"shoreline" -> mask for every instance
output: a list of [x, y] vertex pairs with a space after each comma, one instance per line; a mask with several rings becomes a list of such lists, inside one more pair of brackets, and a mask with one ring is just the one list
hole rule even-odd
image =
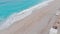
[[[43, 1], [43, 2], [31, 7], [31, 8], [24, 10], [19, 13], [16, 13], [12, 15], [6, 21], [5, 23], [0, 26], [0, 30], [3, 30], [3, 29], [7, 28], [12, 25], [14, 22], [18, 21], [32, 14], [34, 9], [38, 7], [38, 8], [42, 8], [48, 5], [49, 2], [53, 1], [53, 0], [47, 0], [47, 1]], [[12, 19], [12, 18], [14, 18]], [[12, 20], [13, 20], [13, 21]], [[12, 21], [12, 22], [11, 21]]]

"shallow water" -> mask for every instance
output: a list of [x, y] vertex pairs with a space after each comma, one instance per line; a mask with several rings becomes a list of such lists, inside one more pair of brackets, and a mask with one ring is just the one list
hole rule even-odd
[[[39, 3], [43, 1], [44, 0], [0, 0], [0, 22], [4, 20], [5, 20], [11, 15], [14, 13], [16, 13], [21, 12], [21, 11], [30, 7]], [[0, 23], [0, 24], [1, 24], [2, 23]]]

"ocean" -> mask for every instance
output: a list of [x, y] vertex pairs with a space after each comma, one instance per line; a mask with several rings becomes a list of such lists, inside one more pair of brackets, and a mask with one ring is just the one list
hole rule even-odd
[[0, 0], [0, 25], [1, 23], [2, 25], [1, 21], [2, 22], [8, 18], [10, 17], [8, 16], [10, 16], [14, 13], [18, 13], [23, 11], [24, 10], [29, 8], [43, 1], [44, 0]]

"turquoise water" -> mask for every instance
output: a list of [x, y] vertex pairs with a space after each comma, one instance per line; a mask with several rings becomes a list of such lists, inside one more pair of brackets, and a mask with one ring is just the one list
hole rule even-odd
[[43, 1], [41, 0], [0, 0], [0, 21], [4, 20], [14, 13], [17, 13], [22, 11], [23, 10], [35, 5]]

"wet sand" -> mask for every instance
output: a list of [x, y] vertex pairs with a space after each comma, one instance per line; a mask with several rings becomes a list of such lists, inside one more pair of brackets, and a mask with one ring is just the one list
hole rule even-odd
[[50, 24], [53, 24], [49, 22], [53, 17], [55, 21], [56, 16], [55, 18], [54, 16], [56, 15], [56, 9], [60, 7], [59, 5], [60, 3], [59, 4], [60, 0], [56, 0], [56, 1], [49, 3], [49, 5], [45, 7], [39, 9], [39, 7], [34, 9], [37, 9], [32, 11], [34, 12], [30, 15], [21, 20], [16, 22], [13, 24], [11, 25], [13, 26], [11, 26], [7, 29], [0, 31], [0, 34], [47, 34], [49, 29], [48, 26], [49, 24], [49, 27], [53, 25]]

